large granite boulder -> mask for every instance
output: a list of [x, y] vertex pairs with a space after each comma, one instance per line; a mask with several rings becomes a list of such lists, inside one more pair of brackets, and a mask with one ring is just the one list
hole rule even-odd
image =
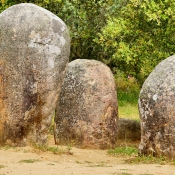
[[47, 135], [51, 122], [51, 118], [54, 112], [58, 99], [61, 85], [65, 76], [65, 68], [68, 62], [70, 46], [70, 40], [68, 30], [62, 20], [50, 12], [36, 5], [24, 3], [12, 6], [0, 14], [0, 144], [25, 145], [29, 142], [35, 142], [38, 144], [45, 144], [47, 141]]
[[166, 156], [172, 158], [174, 157], [175, 139], [175, 56], [172, 56], [159, 63], [146, 80], [143, 85], [140, 93], [139, 102], [139, 107], [141, 123], [141, 142], [139, 148], [139, 153], [145, 155], [152, 154], [157, 157], [162, 156]]
[[117, 138], [117, 123], [118, 119], [117, 100], [116, 87], [113, 75], [108, 67], [104, 64], [98, 61], [92, 60], [79, 59], [69, 63], [67, 73], [61, 90], [60, 101], [56, 111], [55, 121], [56, 125], [56, 131], [55, 133], [58, 144], [65, 144], [65, 145], [73, 143], [77, 147], [86, 148], [98, 148], [103, 149], [108, 148], [114, 146]]

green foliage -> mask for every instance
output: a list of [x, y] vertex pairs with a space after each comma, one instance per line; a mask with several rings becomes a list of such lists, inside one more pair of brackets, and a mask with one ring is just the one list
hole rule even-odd
[[[99, 46], [94, 42], [95, 37], [97, 37], [97, 33], [101, 31], [101, 28], [105, 26], [106, 24], [106, 4], [105, 0], [92, 1], [92, 0], [87, 1], [78, 0], [74, 1], [64, 1], [63, 6], [64, 7], [63, 16], [60, 15], [67, 25], [69, 27], [72, 40], [71, 47], [71, 56], [70, 60], [79, 59], [94, 59], [99, 60], [100, 54], [99, 50]], [[69, 14], [65, 16], [65, 14]]]
[[24, 2], [28, 2], [36, 4], [43, 7], [49, 10], [61, 18], [67, 25], [70, 31], [71, 39], [71, 55], [70, 60], [79, 59], [77, 58], [84, 59], [97, 59], [98, 61], [99, 54], [98, 50], [98, 46], [94, 41], [95, 37], [96, 37], [98, 32], [100, 32], [101, 28], [105, 26], [106, 25], [107, 3], [105, 0], [97, 0], [99, 1], [93, 0], [84, 1], [82, 0], [10, 0], [12, 1], [4, 0], [0, 0], [1, 1], [3, 1], [4, 7], [0, 10], [2, 11], [12, 5]]
[[118, 70], [116, 73], [115, 77], [116, 81], [117, 89], [117, 93], [119, 104], [119, 105], [123, 106], [125, 103], [129, 103], [134, 104], [134, 105], [138, 103], [139, 94], [140, 90], [140, 86], [139, 84], [135, 78], [131, 76], [130, 77], [126, 77], [125, 73]]
[[134, 77], [130, 77], [129, 80], [124, 73], [125, 72], [117, 71], [115, 78], [116, 80], [117, 88], [118, 106], [119, 117], [122, 118], [131, 118], [129, 119], [139, 120], [138, 103], [139, 94], [140, 90], [140, 86], [136, 79]]
[[175, 50], [174, 46], [175, 36], [175, 1], [173, 0], [126, 0], [89, 0], [85, 1], [81, 0], [0, 0], [0, 12], [1, 12], [12, 5], [24, 2], [28, 2], [36, 4], [51, 11], [62, 19], [67, 25], [70, 31], [71, 39], [71, 54], [70, 61], [76, 59], [92, 59], [99, 60], [108, 65], [117, 76], [118, 70], [122, 71], [126, 77], [129, 73], [134, 76], [139, 84], [141, 85], [152, 70], [159, 62], [169, 56], [174, 54]]
[[111, 57], [110, 62], [111, 68], [117, 68], [123, 71], [126, 75], [131, 74], [142, 84], [144, 80], [149, 74], [152, 70], [160, 61], [173, 54], [175, 50], [173, 46], [175, 39], [175, 22], [174, 18], [175, 10], [175, 1], [171, 0], [162, 1], [160, 0], [151, 0], [153, 1], [145, 0], [128, 0], [118, 11], [114, 16], [109, 16], [107, 24], [103, 29], [101, 33], [98, 34], [98, 38], [95, 39], [95, 42], [101, 45], [105, 53], [108, 54], [108, 58], [105, 58], [108, 62]]
[[0, 0], [0, 13], [9, 7], [15, 4], [13, 0]]

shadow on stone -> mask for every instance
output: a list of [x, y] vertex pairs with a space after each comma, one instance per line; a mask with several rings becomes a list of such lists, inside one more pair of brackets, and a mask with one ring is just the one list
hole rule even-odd
[[123, 118], [119, 118], [118, 123], [118, 139], [121, 140], [137, 141], [139, 140], [140, 142], [141, 134], [140, 123], [139, 121]]

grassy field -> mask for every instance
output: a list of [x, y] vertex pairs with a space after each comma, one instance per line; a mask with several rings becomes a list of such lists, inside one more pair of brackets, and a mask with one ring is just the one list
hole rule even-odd
[[119, 118], [127, 118], [135, 120], [139, 120], [138, 101], [139, 95], [139, 90], [132, 92], [133, 91], [126, 92], [128, 91], [123, 91], [119, 89], [118, 92], [118, 108]]
[[128, 102], [125, 102], [125, 105], [121, 105], [120, 102], [118, 108], [119, 118], [127, 118], [135, 120], [139, 120], [139, 119], [138, 105], [137, 104], [133, 104]]
[[138, 102], [141, 86], [134, 77], [129, 79], [124, 76], [121, 72], [118, 72], [118, 74], [116, 78], [115, 77], [117, 88], [118, 108], [119, 118], [127, 118], [136, 120], [140, 120], [139, 119]]

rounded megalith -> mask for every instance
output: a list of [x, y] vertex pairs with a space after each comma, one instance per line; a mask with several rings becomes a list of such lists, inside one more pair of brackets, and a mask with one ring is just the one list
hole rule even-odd
[[51, 118], [54, 112], [59, 96], [60, 89], [65, 73], [65, 69], [69, 59], [70, 41], [68, 29], [62, 20], [50, 12], [36, 5], [28, 3], [24, 3], [22, 4], [14, 5], [0, 14], [0, 144], [25, 145], [30, 142], [34, 142], [38, 144], [45, 144], [47, 141], [47, 136], [51, 122]]
[[139, 153], [145, 155], [151, 154], [157, 157], [162, 156], [166, 156], [170, 158], [174, 158], [175, 138], [175, 56], [172, 56], [159, 63], [156, 67], [148, 77], [144, 83], [141, 90], [139, 100], [139, 108], [141, 123], [141, 142], [139, 146]]
[[118, 119], [116, 87], [113, 75], [108, 67], [104, 64], [98, 61], [92, 60], [78, 59], [73, 61], [68, 64], [68, 68], [61, 91], [59, 104], [56, 110], [55, 120], [56, 126], [55, 136], [57, 144], [65, 144], [63, 145], [73, 144], [77, 147], [86, 148], [98, 148], [103, 149], [113, 147], [115, 144], [117, 136], [117, 123]]

